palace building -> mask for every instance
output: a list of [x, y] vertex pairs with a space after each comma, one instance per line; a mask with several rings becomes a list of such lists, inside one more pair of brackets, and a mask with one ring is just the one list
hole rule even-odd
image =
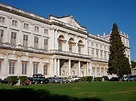
[[[46, 76], [46, 77], [59, 76], [67, 77], [72, 76], [80, 76], [78, 77], [87, 76], [95, 76], [95, 77], [107, 75], [108, 66], [109, 50], [109, 42], [110, 34], [103, 34], [103, 36], [98, 35], [94, 35], [88, 32], [85, 27], [81, 26], [74, 18], [74, 17], [70, 15], [61, 17], [52, 16], [52, 15], [47, 18], [30, 13], [23, 10], [0, 3], [0, 78], [4, 78], [8, 76], [32, 76], [33, 74], [40, 73]], [[123, 42], [126, 47], [126, 51], [125, 52], [126, 56], [130, 59], [130, 55], [129, 40], [128, 35], [120, 33]]]

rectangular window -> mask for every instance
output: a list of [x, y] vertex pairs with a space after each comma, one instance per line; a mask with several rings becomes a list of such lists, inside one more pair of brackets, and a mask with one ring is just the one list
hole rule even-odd
[[59, 50], [62, 51], [62, 42], [60, 41], [58, 42], [59, 46]]
[[44, 29], [44, 34], [48, 34], [48, 29]]
[[5, 17], [0, 17], [0, 23], [5, 23]]
[[97, 48], [96, 53], [96, 58], [98, 58], [99, 54], [99, 50]]
[[33, 64], [33, 74], [37, 74], [38, 72], [38, 64]]
[[37, 26], [35, 26], [34, 29], [35, 32], [39, 32], [39, 27]]
[[38, 37], [34, 37], [34, 48], [38, 48]]
[[23, 35], [23, 46], [26, 47], [28, 46], [28, 35]]
[[101, 49], [100, 54], [101, 58], [103, 58], [103, 51]]
[[22, 74], [26, 74], [27, 72], [27, 63], [22, 63]]
[[44, 50], [48, 50], [48, 39], [44, 39]]
[[11, 45], [16, 45], [16, 33], [15, 32], [11, 32]]
[[3, 43], [3, 38], [4, 30], [0, 29], [0, 43]]
[[69, 44], [69, 52], [72, 52], [72, 44]]
[[30, 24], [24, 23], [24, 29], [29, 29], [29, 25]]
[[15, 62], [9, 62], [9, 74], [14, 74], [15, 64]]
[[45, 73], [42, 74], [47, 75], [48, 75], [48, 66], [46, 65], [45, 64], [43, 70], [44, 68], [43, 72]]
[[12, 20], [12, 24], [13, 26], [17, 26], [17, 21], [16, 20]]
[[81, 53], [81, 46], [79, 44], [78, 49], [78, 53], [82, 54]]
[[107, 52], [105, 50], [104, 55], [105, 60], [107, 56], [107, 54], [106, 56]]
[[92, 47], [92, 54], [91, 54], [93, 58], [94, 56], [94, 49]]

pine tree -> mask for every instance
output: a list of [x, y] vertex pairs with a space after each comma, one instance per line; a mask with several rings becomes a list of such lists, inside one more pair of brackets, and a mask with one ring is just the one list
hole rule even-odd
[[126, 59], [125, 53], [124, 55], [125, 48], [124, 44], [123, 44], [119, 33], [117, 24], [115, 22], [113, 25], [112, 31], [110, 37], [110, 51], [109, 58], [108, 67], [109, 65], [108, 72], [111, 74], [116, 74], [119, 78], [123, 78], [121, 77], [125, 74], [129, 74], [131, 72], [130, 67], [129, 61], [127, 57]]

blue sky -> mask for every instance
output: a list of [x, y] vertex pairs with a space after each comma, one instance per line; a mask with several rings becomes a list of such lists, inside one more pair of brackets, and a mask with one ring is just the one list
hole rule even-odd
[[118, 25], [118, 29], [124, 33], [124, 32], [128, 34], [129, 35], [130, 45], [131, 60], [132, 60], [136, 61], [136, 16], [136, 0], [0, 0], [0, 2], [17, 8], [36, 14], [44, 17], [48, 19], [49, 15], [60, 16], [64, 16], [71, 15], [75, 18], [78, 23], [86, 28], [88, 32], [95, 35], [99, 34], [101, 35], [104, 33], [108, 34], [112, 28], [113, 23], [115, 23]]

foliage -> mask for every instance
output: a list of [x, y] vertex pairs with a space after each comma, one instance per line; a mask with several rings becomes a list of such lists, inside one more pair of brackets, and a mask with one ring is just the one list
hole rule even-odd
[[89, 81], [87, 82], [91, 82], [93, 78], [93, 76], [83, 76], [85, 77], [81, 77], [81, 81], [85, 82]]
[[96, 77], [96, 81], [102, 81], [102, 77]]
[[27, 79], [27, 76], [21, 76], [19, 77], [21, 84], [24, 84]]
[[13, 84], [17, 83], [18, 79], [17, 80], [17, 76], [8, 76], [8, 84], [11, 85], [15, 85]]
[[128, 74], [131, 72], [130, 67], [129, 61], [127, 57], [126, 59], [125, 53], [124, 55], [125, 48], [124, 44], [123, 44], [119, 33], [117, 24], [115, 23], [114, 22], [110, 38], [110, 51], [108, 65], [109, 66], [108, 71], [110, 74], [115, 74], [120, 78], [122, 78], [123, 75]]
[[135, 61], [131, 61], [131, 65], [133, 69], [134, 68], [136, 67], [136, 62]]

